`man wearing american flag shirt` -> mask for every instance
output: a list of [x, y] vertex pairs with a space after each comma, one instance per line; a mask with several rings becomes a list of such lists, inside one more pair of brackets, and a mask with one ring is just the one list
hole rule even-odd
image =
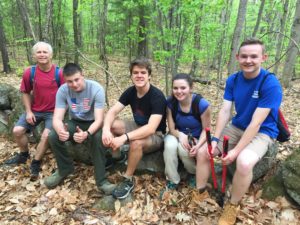
[[[88, 150], [94, 167], [94, 174], [97, 187], [106, 194], [110, 194], [115, 187], [115, 185], [110, 183], [105, 176], [105, 164], [106, 160], [105, 155], [105, 149], [100, 146], [101, 142], [101, 128], [103, 123], [105, 100], [104, 88], [98, 83], [94, 81], [86, 79], [84, 77], [80, 66], [74, 63], [67, 63], [63, 69], [63, 73], [66, 84], [61, 86], [58, 91], [56, 97], [56, 102], [53, 119], [53, 128], [49, 135], [49, 143], [56, 159], [58, 168], [51, 176], [45, 178], [44, 183], [48, 188], [54, 188], [62, 182], [66, 177], [74, 172], [73, 160], [68, 153], [65, 142], [68, 141], [79, 143], [87, 142], [88, 146]], [[63, 121], [67, 110], [69, 111], [69, 119], [66, 125]]]

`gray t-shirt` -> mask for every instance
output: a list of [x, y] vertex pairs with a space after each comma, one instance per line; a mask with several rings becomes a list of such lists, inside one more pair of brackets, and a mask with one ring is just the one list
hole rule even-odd
[[94, 121], [94, 107], [99, 109], [104, 108], [105, 104], [105, 95], [103, 87], [98, 83], [94, 81], [90, 80], [85, 80], [85, 89], [80, 92], [76, 92], [72, 90], [68, 87], [66, 83], [61, 86], [58, 90], [56, 97], [56, 103], [55, 108], [68, 108], [70, 118], [73, 119], [83, 121]]

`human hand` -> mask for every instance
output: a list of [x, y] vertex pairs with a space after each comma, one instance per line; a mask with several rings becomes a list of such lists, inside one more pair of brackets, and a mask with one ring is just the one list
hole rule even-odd
[[102, 141], [104, 146], [109, 147], [111, 143], [114, 138], [114, 135], [109, 131], [104, 131], [103, 129], [102, 136]]
[[68, 140], [70, 136], [68, 129], [68, 125], [66, 122], [64, 125], [63, 123], [63, 128], [58, 132], [59, 140], [64, 142]]
[[236, 150], [233, 149], [229, 151], [226, 156], [222, 158], [222, 162], [224, 165], [228, 165], [232, 163], [237, 158], [238, 154]]
[[127, 138], [123, 136], [125, 136], [126, 135], [123, 135], [116, 137], [112, 139], [110, 146], [111, 147], [113, 151], [115, 151], [126, 142]]
[[33, 112], [26, 112], [26, 122], [32, 125], [34, 125], [36, 121], [36, 120], [35, 116]]
[[180, 143], [184, 148], [185, 149], [188, 151], [190, 151], [191, 147], [189, 144], [188, 139], [188, 135], [185, 134], [181, 132], [179, 132], [178, 137]]
[[78, 143], [81, 143], [87, 139], [88, 135], [88, 134], [85, 130], [84, 132], [81, 128], [80, 129], [78, 125], [76, 128], [76, 131], [73, 136], [74, 141]]

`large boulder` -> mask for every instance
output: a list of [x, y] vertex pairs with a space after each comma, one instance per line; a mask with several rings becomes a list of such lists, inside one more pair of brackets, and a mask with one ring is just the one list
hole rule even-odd
[[300, 205], [300, 154], [300, 148], [294, 151], [286, 160], [282, 165], [282, 176], [284, 187], [288, 195], [299, 205]]
[[[268, 150], [264, 157], [255, 165], [253, 172], [253, 177], [252, 181], [254, 182], [265, 175], [274, 165], [276, 161], [276, 157], [278, 150], [278, 146], [276, 142], [275, 142], [271, 145], [270, 145]], [[229, 166], [228, 167], [229, 173], [233, 176], [234, 173], [236, 168], [236, 164], [234, 163]]]

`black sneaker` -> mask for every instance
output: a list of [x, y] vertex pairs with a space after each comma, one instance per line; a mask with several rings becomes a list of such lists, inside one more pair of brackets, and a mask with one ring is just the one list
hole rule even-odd
[[36, 181], [38, 179], [39, 173], [41, 170], [40, 165], [41, 167], [41, 161], [37, 160], [33, 160], [30, 166], [30, 181]]
[[112, 193], [112, 196], [117, 199], [125, 199], [130, 193], [133, 190], [134, 186], [134, 181], [133, 177], [132, 180], [124, 177], [123, 181], [116, 187]]
[[14, 165], [25, 164], [27, 160], [28, 159], [30, 158], [29, 154], [25, 155], [27, 154], [20, 153], [16, 153], [13, 157], [5, 161], [4, 164], [9, 165]]

